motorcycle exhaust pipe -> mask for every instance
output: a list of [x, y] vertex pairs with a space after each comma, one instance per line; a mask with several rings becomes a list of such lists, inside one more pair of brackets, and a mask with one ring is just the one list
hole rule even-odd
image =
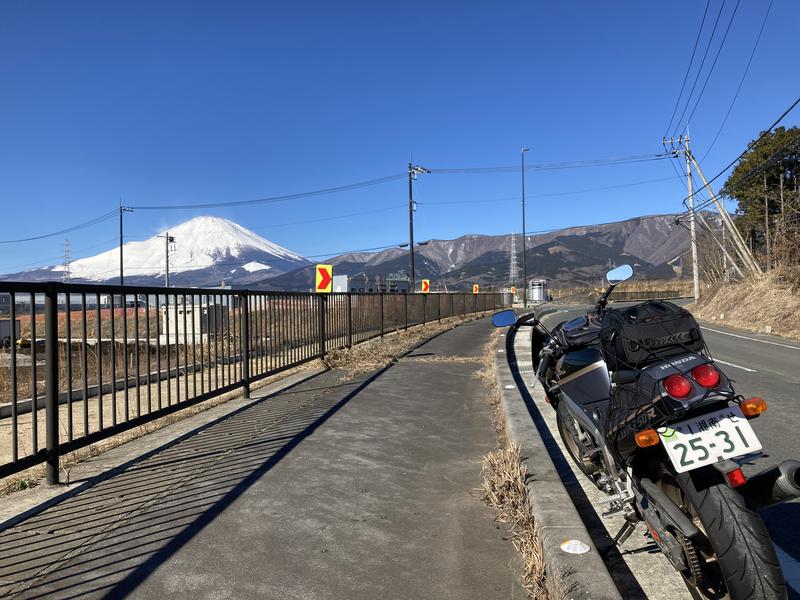
[[751, 478], [739, 489], [750, 508], [756, 510], [768, 507], [775, 504], [800, 497], [800, 462], [796, 460], [786, 460], [778, 465], [761, 472]]

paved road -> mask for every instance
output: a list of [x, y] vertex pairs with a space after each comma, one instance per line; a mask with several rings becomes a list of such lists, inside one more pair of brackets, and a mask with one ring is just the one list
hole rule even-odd
[[[752, 423], [762, 443], [766, 454], [748, 469], [751, 473], [789, 458], [800, 459], [800, 343], [778, 337], [746, 333], [704, 321], [701, 325], [707, 345], [724, 372], [735, 381], [736, 390], [746, 396], [762, 396], [768, 401], [768, 411]], [[762, 515], [778, 548], [787, 580], [794, 591], [792, 598], [800, 598], [800, 537], [796, 535], [800, 527], [800, 500], [764, 509]], [[556, 312], [543, 317], [543, 323], [549, 327], [584, 313], [587, 307], [574, 308], [561, 308]]]
[[[137, 454], [115, 471], [83, 482], [80, 467], [71, 476], [84, 486], [79, 492], [38, 507], [11, 529], [0, 524], [0, 595], [14, 591], [24, 598], [278, 598], [282, 599], [465, 598], [525, 598], [518, 576], [522, 565], [505, 529], [494, 522], [494, 513], [478, 497], [482, 456], [497, 446], [484, 386], [473, 376], [481, 366], [482, 345], [489, 340], [490, 325], [486, 319], [460, 327], [427, 343], [378, 376], [342, 381], [343, 373], [331, 370], [264, 398], [257, 399], [144, 455]], [[110, 453], [81, 467], [96, 472]]]

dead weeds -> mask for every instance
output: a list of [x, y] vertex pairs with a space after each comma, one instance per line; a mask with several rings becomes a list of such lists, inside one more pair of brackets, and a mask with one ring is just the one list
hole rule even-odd
[[499, 333], [495, 331], [483, 352], [484, 367], [475, 374], [488, 392], [487, 398], [493, 409], [492, 422], [498, 441], [498, 448], [484, 457], [482, 467], [481, 499], [497, 511], [496, 521], [506, 524], [512, 536], [513, 544], [522, 557], [524, 565], [523, 583], [531, 598], [546, 600], [563, 598], [558, 578], [548, 576], [541, 543], [539, 528], [528, 507], [526, 482], [527, 472], [519, 447], [509, 441], [496, 378], [495, 354]]
[[400, 356], [408, 352], [425, 340], [453, 328], [454, 326], [470, 322], [484, 315], [472, 315], [468, 317], [453, 317], [444, 319], [439, 322], [432, 322], [405, 330], [396, 330], [381, 337], [347, 348], [334, 350], [325, 355], [324, 364], [329, 368], [343, 371], [342, 380], [377, 371], [396, 361]]
[[726, 284], [710, 291], [698, 302], [687, 307], [696, 317], [708, 321], [716, 322], [756, 333], [771, 333], [793, 339], [800, 339], [800, 292], [794, 278], [781, 269], [776, 269], [757, 279], [747, 279]]

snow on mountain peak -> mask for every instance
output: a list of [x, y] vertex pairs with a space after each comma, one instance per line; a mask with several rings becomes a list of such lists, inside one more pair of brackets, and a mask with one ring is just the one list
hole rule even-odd
[[[226, 265], [227, 271], [233, 266], [243, 266], [247, 272], [270, 269], [269, 263], [306, 262], [303, 257], [266, 239], [230, 220], [212, 216], [198, 216], [167, 230], [175, 243], [170, 245], [169, 268], [171, 273], [180, 273]], [[161, 276], [165, 271], [165, 231], [146, 240], [126, 243], [123, 248], [124, 268], [127, 276]], [[101, 281], [116, 277], [119, 269], [119, 250], [115, 248], [92, 257], [76, 260], [70, 264], [71, 276], [77, 279]]]

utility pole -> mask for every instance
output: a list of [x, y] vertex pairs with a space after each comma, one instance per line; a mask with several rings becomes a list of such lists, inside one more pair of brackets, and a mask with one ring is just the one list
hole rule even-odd
[[683, 139], [687, 175], [688, 193], [689, 191], [690, 230], [693, 278], [693, 293], [695, 301], [699, 300], [700, 295], [699, 268], [697, 248], [696, 227], [696, 216], [694, 210], [694, 201], [693, 184], [691, 172], [691, 155], [689, 147], [689, 137], [688, 133]]
[[526, 237], [525, 182], [525, 153], [530, 149], [524, 146], [521, 150], [521, 194], [522, 198], [521, 202], [522, 206], [522, 256], [523, 278], [522, 282], [523, 292], [523, 307], [527, 308], [528, 289], [526, 255]]
[[119, 212], [119, 251], [120, 285], [124, 285], [123, 249], [123, 216], [124, 212], [133, 212], [133, 209], [128, 207], [123, 206], [120, 199]]
[[165, 287], [169, 288], [169, 260], [170, 244], [175, 244], [175, 238], [169, 235], [168, 230], [162, 235], [157, 236], [165, 239]]
[[410, 161], [408, 164], [408, 187], [409, 209], [409, 293], [413, 293], [416, 291], [415, 278], [414, 243], [413, 230], [413, 215], [416, 208], [413, 198], [413, 181], [416, 180], [417, 174], [424, 173], [430, 173], [430, 170], [418, 165], [413, 165]]

